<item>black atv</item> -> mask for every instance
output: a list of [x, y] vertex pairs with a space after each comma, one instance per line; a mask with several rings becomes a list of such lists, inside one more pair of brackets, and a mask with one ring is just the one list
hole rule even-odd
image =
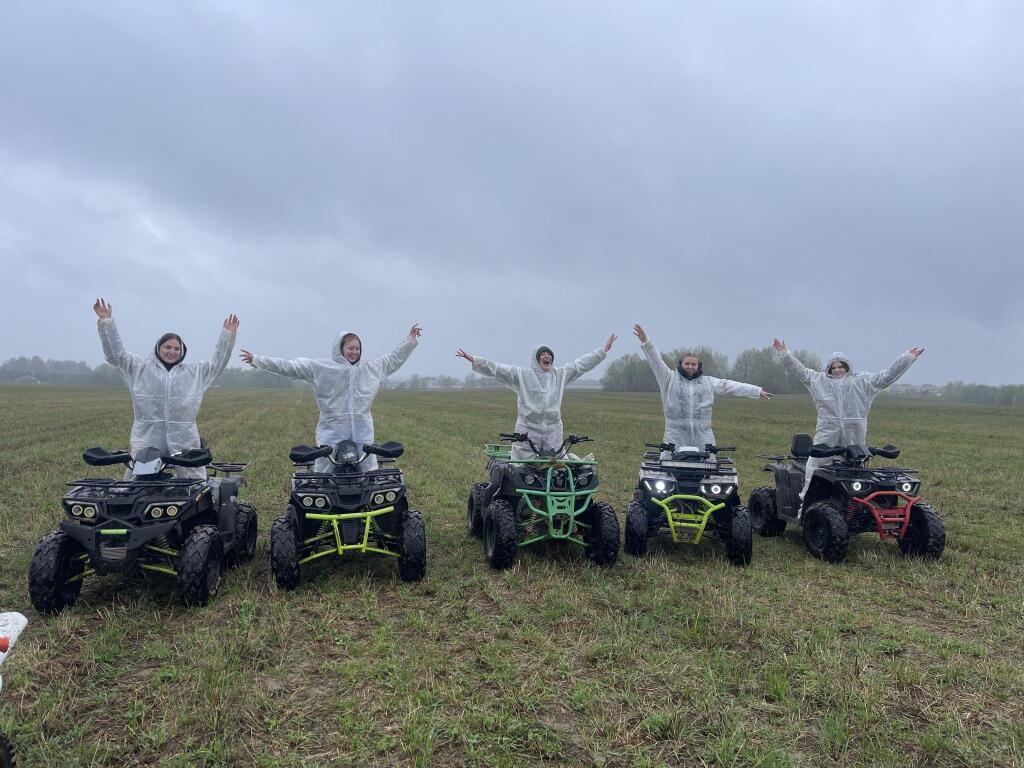
[[[294, 590], [300, 582], [300, 567], [322, 557], [366, 552], [397, 558], [399, 577], [405, 581], [421, 580], [426, 574], [426, 536], [424, 519], [420, 512], [409, 508], [403, 475], [400, 469], [387, 466], [365, 471], [360, 464], [370, 455], [377, 456], [380, 465], [390, 465], [405, 452], [401, 443], [367, 444], [359, 450], [355, 442], [346, 439], [335, 446], [297, 446], [288, 454], [294, 464], [306, 470], [293, 473], [289, 503], [285, 514], [274, 521], [271, 530], [271, 567], [278, 587]], [[331, 472], [310, 472], [311, 465], [319, 458], [328, 458], [332, 466]]]
[[[903, 555], [940, 558], [945, 545], [945, 527], [940, 515], [918, 495], [921, 484], [915, 470], [892, 466], [868, 467], [871, 456], [895, 460], [901, 452], [894, 446], [877, 447], [813, 445], [809, 434], [794, 434], [788, 456], [760, 455], [771, 462], [763, 468], [774, 475], [776, 488], [760, 487], [751, 492], [748, 503], [753, 529], [763, 536], [779, 536], [790, 521], [802, 526], [805, 545], [810, 554], [830, 562], [842, 561], [846, 556], [851, 535], [875, 531], [881, 540], [896, 539]], [[817, 467], [802, 504], [799, 495], [804, 483], [807, 457], [832, 458], [834, 462]]]
[[[46, 534], [35, 549], [29, 571], [29, 589], [32, 603], [39, 612], [54, 614], [76, 603], [84, 578], [93, 574], [130, 576], [140, 569], [177, 577], [182, 602], [188, 606], [204, 605], [217, 594], [224, 566], [251, 559], [256, 550], [257, 520], [253, 506], [237, 500], [240, 487], [246, 483], [240, 474], [248, 464], [211, 462], [210, 451], [203, 447], [165, 456], [153, 447], [141, 449], [134, 458], [126, 451], [111, 452], [99, 447], [86, 450], [82, 458], [91, 466], [128, 465], [133, 479], [85, 478], [69, 483], [71, 490], [61, 501], [65, 516], [58, 529]], [[177, 478], [174, 467], [189, 468], [209, 467], [214, 478]]]
[[641, 465], [638, 485], [627, 510], [624, 548], [630, 555], [643, 556], [648, 552], [649, 540], [654, 537], [668, 535], [674, 543], [687, 542], [697, 545], [708, 531], [725, 544], [727, 558], [735, 565], [749, 565], [752, 555], [752, 536], [750, 518], [738, 495], [738, 474], [731, 460], [725, 457], [714, 458], [720, 452], [736, 450], [731, 447], [706, 446], [703, 451], [690, 447], [678, 449], [671, 443], [646, 443], [646, 447], [654, 450], [645, 452]]
[[490, 482], [474, 484], [467, 502], [467, 526], [471, 535], [483, 538], [487, 563], [497, 569], [508, 568], [514, 562], [518, 549], [548, 540], [565, 541], [585, 548], [587, 558], [596, 564], [611, 566], [617, 561], [620, 534], [619, 523], [612, 506], [606, 502], [592, 500], [599, 484], [594, 458], [578, 459], [567, 452], [574, 445], [590, 441], [590, 437], [569, 435], [558, 449], [540, 451], [525, 433], [500, 434], [503, 442], [523, 442], [529, 445], [536, 458], [512, 462], [510, 445], [490, 444], [484, 446]]

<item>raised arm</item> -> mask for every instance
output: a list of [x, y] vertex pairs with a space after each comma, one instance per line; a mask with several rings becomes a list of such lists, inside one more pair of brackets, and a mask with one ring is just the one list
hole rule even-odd
[[411, 329], [408, 337], [402, 341], [397, 348], [379, 359], [382, 365], [383, 375], [388, 376], [400, 369], [414, 350], [418, 343], [418, 339], [422, 332], [418, 325], [414, 324]]
[[315, 361], [308, 358], [297, 358], [292, 360], [262, 356], [243, 350], [242, 359], [253, 367], [275, 375], [312, 382], [314, 377], [315, 367]]
[[653, 371], [660, 389], [672, 378], [673, 370], [665, 363], [660, 353], [650, 338], [644, 334], [642, 328], [638, 325], [635, 330], [636, 335], [641, 339], [641, 347]]
[[105, 359], [110, 364], [116, 367], [124, 373], [130, 375], [142, 365], [142, 357], [126, 351], [112, 316], [112, 306], [100, 297], [92, 307], [98, 316], [97, 327]]
[[770, 399], [772, 395], [758, 386], [732, 380], [709, 377], [713, 383], [713, 388], [716, 395], [721, 394], [743, 397], [753, 398]]
[[209, 387], [225, 368], [230, 360], [236, 338], [236, 333], [239, 323], [238, 317], [231, 313], [225, 320], [211, 359], [200, 363], [199, 370], [203, 383], [204, 388]]
[[455, 354], [470, 361], [474, 372], [491, 377], [512, 388], [518, 388], [520, 367], [494, 362], [479, 356], [474, 356], [461, 350]]
[[805, 386], [809, 384], [814, 377], [815, 371], [803, 365], [787, 347], [784, 342], [778, 339], [773, 339], [773, 346], [779, 356], [780, 360], [784, 367], [800, 380]]
[[910, 367], [923, 352], [924, 348], [913, 347], [905, 352], [888, 368], [879, 372], [869, 374], [868, 379], [873, 387], [879, 390], [886, 389], [897, 381]]
[[604, 346], [586, 354], [569, 363], [562, 368], [566, 373], [565, 383], [568, 383], [582, 376], [594, 368], [605, 359], [613, 344], [617, 337], [613, 333], [606, 342]]

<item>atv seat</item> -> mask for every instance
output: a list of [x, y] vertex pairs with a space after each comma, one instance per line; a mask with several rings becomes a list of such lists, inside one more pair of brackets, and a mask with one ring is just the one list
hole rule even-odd
[[790, 453], [796, 461], [803, 463], [809, 457], [811, 448], [813, 444], [811, 436], [805, 433], [796, 433], [791, 440]]

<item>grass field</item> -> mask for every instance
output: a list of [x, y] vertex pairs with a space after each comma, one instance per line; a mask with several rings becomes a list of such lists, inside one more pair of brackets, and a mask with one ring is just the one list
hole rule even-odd
[[[125, 446], [132, 410], [126, 391], [4, 386], [0, 391], [0, 609], [25, 612], [31, 623], [3, 672], [0, 721], [28, 766], [594, 765], [599, 766], [1023, 765], [1024, 756], [1024, 590], [1021, 439], [1024, 411], [879, 400], [871, 417], [872, 442], [900, 445], [903, 464], [920, 469], [925, 493], [947, 521], [947, 549], [938, 563], [904, 559], [895, 544], [860, 535], [843, 565], [810, 560], [796, 531], [772, 540], [755, 538], [752, 566], [733, 568], [715, 544], [678, 548], [656, 544], [642, 561], [623, 554], [614, 569], [591, 567], [577, 552], [554, 547], [525, 555], [510, 572], [493, 572], [484, 564], [481, 544], [465, 533], [465, 499], [470, 483], [483, 478], [482, 444], [513, 426], [514, 396], [506, 392], [383, 393], [374, 407], [378, 439], [402, 440], [410, 498], [426, 515], [429, 544], [427, 581], [409, 586], [398, 581], [391, 559], [332, 560], [316, 568], [296, 593], [279, 592], [270, 580], [267, 532], [286, 500], [289, 446], [311, 441], [317, 413], [308, 392], [211, 390], [199, 424], [218, 459], [249, 460], [247, 495], [260, 512], [260, 547], [254, 562], [227, 573], [221, 597], [204, 609], [182, 609], [172, 580], [87, 580], [78, 605], [55, 619], [35, 614], [27, 598], [27, 569], [34, 545], [58, 520], [64, 482], [89, 473], [79, 456], [88, 445]], [[661, 438], [662, 418], [657, 396], [569, 392], [564, 413], [567, 431], [591, 435], [600, 464], [603, 496], [624, 516], [644, 441]], [[714, 412], [718, 442], [736, 445], [743, 497], [766, 479], [756, 453], [785, 451], [793, 431], [811, 431], [814, 413], [806, 396], [764, 402], [722, 399]]]

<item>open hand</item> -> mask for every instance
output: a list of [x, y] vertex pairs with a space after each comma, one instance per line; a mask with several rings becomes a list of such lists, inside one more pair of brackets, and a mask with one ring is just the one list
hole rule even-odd
[[254, 354], [246, 350], [242, 349], [240, 355], [241, 360], [251, 366], [255, 367], [253, 362]]
[[641, 343], [646, 343], [648, 338], [644, 330], [641, 325], [635, 323], [633, 332]]
[[777, 351], [784, 354], [787, 350], [785, 342], [777, 338], [775, 338], [772, 345]]
[[475, 357], [472, 355], [459, 348], [456, 353], [455, 353], [457, 357], [461, 357], [465, 359], [471, 363], [471, 364], [475, 362]]
[[237, 316], [231, 313], [225, 320], [223, 324], [223, 329], [233, 333], [236, 331], [239, 325], [239, 320]]
[[103, 298], [98, 298], [93, 306], [94, 311], [99, 318], [104, 319], [110, 318], [112, 315], [112, 305], [108, 304]]
[[414, 324], [411, 329], [409, 335], [411, 337], [417, 338], [421, 336], [423, 330], [417, 325], [419, 324]]
[[763, 400], [769, 400], [773, 398], [773, 394], [762, 388], [758, 397]]
[[609, 352], [613, 345], [613, 344], [617, 338], [616, 334], [612, 334], [608, 339], [604, 346], [604, 350], [606, 353]]

